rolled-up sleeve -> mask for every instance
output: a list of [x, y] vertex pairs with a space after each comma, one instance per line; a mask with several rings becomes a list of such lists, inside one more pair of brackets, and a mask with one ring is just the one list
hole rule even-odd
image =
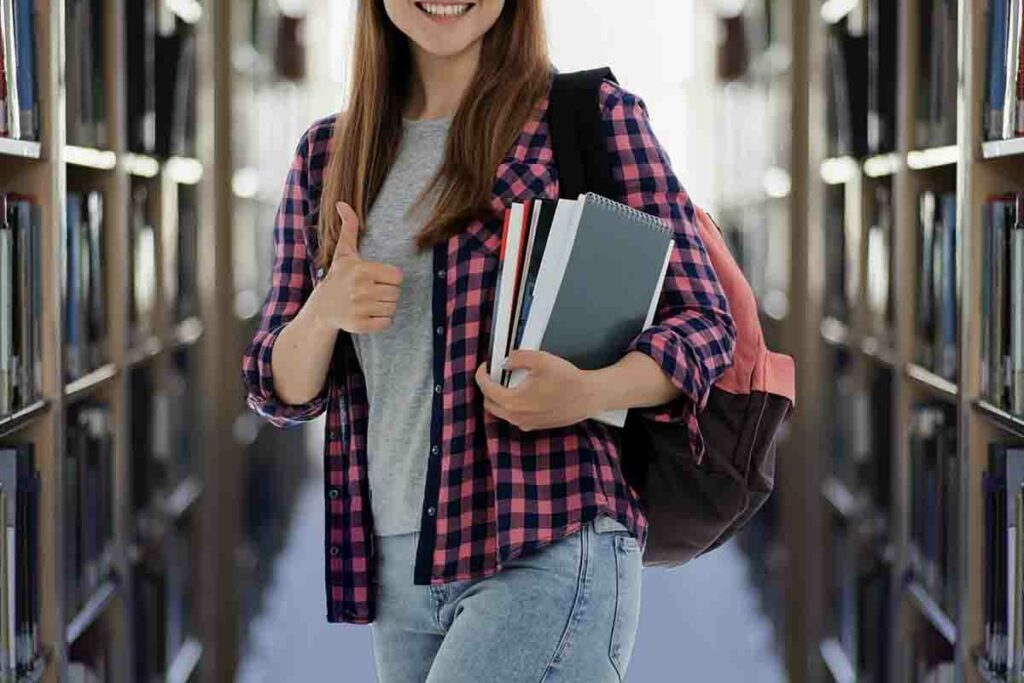
[[273, 233], [274, 258], [269, 291], [264, 302], [259, 326], [243, 357], [242, 377], [246, 388], [248, 406], [278, 427], [290, 427], [316, 418], [326, 410], [329, 380], [325, 382], [318, 395], [308, 402], [300, 405], [285, 404], [276, 393], [272, 365], [273, 347], [283, 329], [297, 314], [311, 293], [313, 284], [306, 231], [307, 217], [311, 214], [310, 182], [310, 157], [314, 126], [300, 140], [288, 174], [276, 214]]
[[695, 414], [705, 406], [711, 386], [732, 363], [736, 329], [726, 298], [699, 233], [693, 204], [672, 170], [669, 158], [652, 131], [645, 105], [640, 98], [606, 80], [601, 89], [601, 106], [608, 148], [612, 163], [612, 177], [619, 191], [618, 201], [663, 219], [674, 231], [674, 244], [652, 325], [635, 337], [626, 350], [642, 352], [655, 360], [681, 394], [664, 404], [630, 409], [654, 421], [690, 423], [693, 450], [698, 457], [704, 451]]

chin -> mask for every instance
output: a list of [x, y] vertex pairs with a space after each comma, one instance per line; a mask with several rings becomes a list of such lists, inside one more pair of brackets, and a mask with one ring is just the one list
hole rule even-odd
[[481, 39], [494, 24], [500, 16], [505, 0], [467, 0], [463, 2], [444, 0], [433, 2], [406, 0], [384, 0], [388, 15], [397, 28], [422, 50], [434, 56], [443, 57], [457, 55]]

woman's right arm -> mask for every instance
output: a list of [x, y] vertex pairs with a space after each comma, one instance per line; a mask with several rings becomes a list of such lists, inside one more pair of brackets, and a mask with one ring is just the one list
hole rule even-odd
[[310, 211], [309, 161], [316, 145], [325, 149], [331, 132], [330, 127], [318, 122], [305, 134], [299, 144], [289, 172], [276, 217], [273, 237], [275, 254], [270, 289], [264, 304], [260, 325], [243, 358], [242, 377], [248, 392], [247, 404], [277, 427], [287, 427], [316, 418], [326, 409], [330, 363], [338, 333], [377, 331], [390, 325], [395, 308], [402, 273], [394, 266], [366, 262], [359, 258], [356, 243], [358, 220], [350, 208], [342, 203], [337, 209], [345, 224], [328, 274], [314, 290], [306, 238], [306, 218]]

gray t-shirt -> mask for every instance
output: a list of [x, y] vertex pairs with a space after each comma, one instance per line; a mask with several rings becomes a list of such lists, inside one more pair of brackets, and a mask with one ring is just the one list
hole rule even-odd
[[405, 120], [403, 138], [395, 161], [367, 217], [365, 233], [360, 236], [359, 249], [362, 258], [398, 266], [404, 273], [392, 326], [380, 332], [352, 335], [354, 347], [366, 380], [369, 409], [367, 441], [368, 474], [375, 533], [382, 536], [408, 533], [419, 530], [429, 448], [432, 399], [432, 250], [416, 253], [413, 239], [429, 217], [431, 206], [414, 206], [417, 199], [441, 165], [451, 119]]

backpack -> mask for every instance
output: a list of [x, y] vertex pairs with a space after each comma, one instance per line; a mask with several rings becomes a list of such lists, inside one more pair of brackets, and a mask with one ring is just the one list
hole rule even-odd
[[[621, 464], [626, 481], [638, 495], [649, 526], [643, 557], [643, 565], [678, 566], [723, 544], [761, 508], [773, 490], [777, 435], [795, 405], [795, 368], [793, 358], [767, 350], [753, 291], [728, 249], [719, 227], [708, 214], [696, 206], [696, 225], [730, 306], [737, 330], [733, 364], [711, 387], [707, 403], [697, 416], [705, 444], [705, 454], [698, 463], [690, 449], [686, 423], [657, 422], [630, 410], [620, 434]], [[603, 78], [616, 82], [609, 68], [555, 75], [549, 100], [548, 121], [562, 198], [575, 199], [586, 190], [612, 198], [614, 189], [599, 102], [599, 90]]]

